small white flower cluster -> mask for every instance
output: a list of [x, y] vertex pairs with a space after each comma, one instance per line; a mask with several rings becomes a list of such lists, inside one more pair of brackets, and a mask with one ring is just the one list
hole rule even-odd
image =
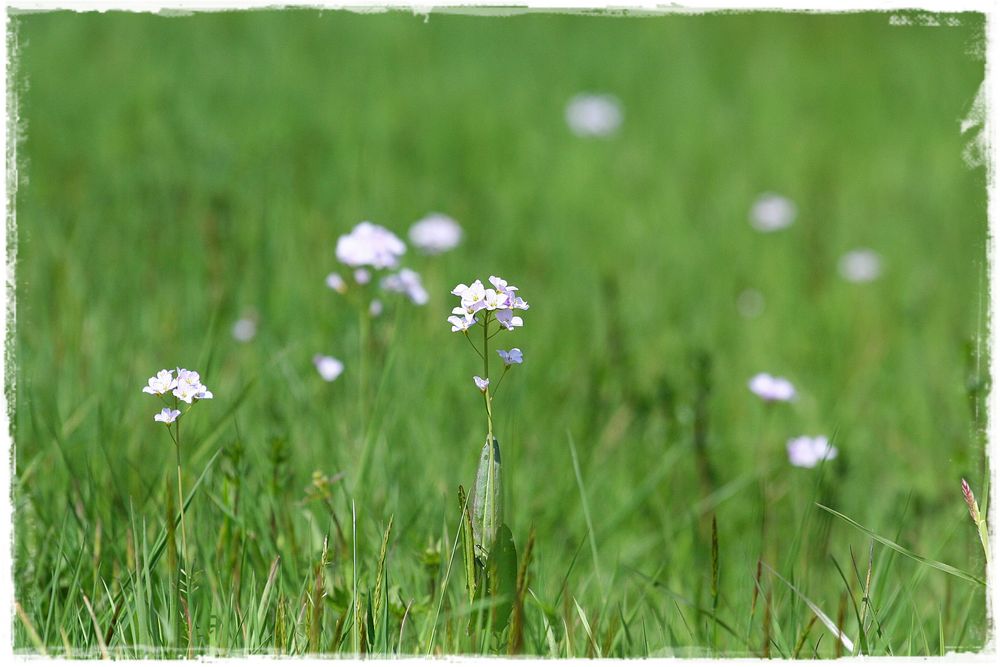
[[[337, 259], [354, 270], [351, 274], [356, 285], [368, 285], [372, 280], [371, 270], [397, 269], [401, 258], [406, 252], [406, 244], [389, 230], [367, 221], [358, 224], [351, 232], [339, 237], [336, 252]], [[437, 254], [455, 247], [461, 239], [462, 231], [457, 222], [441, 214], [431, 214], [413, 225], [410, 230], [410, 238], [418, 248], [427, 254]], [[414, 305], [425, 305], [430, 299], [418, 272], [408, 268], [400, 268], [396, 272], [384, 276], [377, 285], [386, 292], [404, 294]], [[349, 283], [339, 272], [332, 272], [325, 278], [326, 286], [342, 295], [349, 291]], [[370, 303], [369, 312], [376, 318], [382, 311], [382, 303], [375, 300]]]
[[406, 246], [398, 237], [384, 227], [365, 221], [360, 223], [349, 233], [340, 237], [337, 242], [336, 251], [337, 259], [343, 263], [354, 268], [368, 266], [378, 269], [394, 268], [398, 265], [399, 259], [406, 251]]
[[445, 215], [438, 213], [431, 213], [412, 225], [408, 233], [410, 241], [422, 252], [428, 255], [433, 255], [442, 253], [452, 249], [458, 245], [462, 238], [462, 229], [456, 221]]
[[821, 462], [835, 459], [838, 454], [837, 448], [831, 445], [826, 437], [821, 436], [802, 436], [790, 439], [787, 444], [787, 450], [790, 463], [796, 467], [812, 468]]
[[[813, 468], [822, 461], [831, 460], [837, 457], [838, 450], [830, 444], [825, 436], [801, 436], [788, 440], [787, 451], [790, 463], [796, 467]], [[796, 398], [796, 390], [790, 381], [781, 377], [776, 377], [766, 373], [758, 373], [748, 383], [749, 389], [767, 403], [788, 402]]]
[[[429, 295], [418, 273], [412, 269], [399, 267], [401, 257], [407, 252], [406, 244], [390, 230], [365, 220], [355, 226], [350, 232], [339, 237], [336, 248], [336, 258], [352, 270], [348, 274], [357, 288], [373, 282], [373, 271], [394, 270], [381, 278], [376, 284], [385, 292], [403, 294], [414, 304], [420, 306], [429, 302]], [[432, 214], [412, 225], [409, 236], [416, 246], [428, 254], [436, 254], [451, 249], [460, 241], [462, 230], [454, 220], [440, 214]], [[316, 355], [313, 360], [319, 374], [327, 383], [336, 380], [344, 370], [343, 362], [330, 356]], [[352, 287], [340, 272], [332, 272], [324, 279], [328, 288], [341, 294], [347, 294]], [[383, 313], [384, 303], [378, 298], [371, 298], [367, 310], [370, 317], [377, 318]]]
[[[177, 368], [175, 378], [174, 371], [163, 369], [154, 376], [149, 378], [147, 384], [141, 391], [148, 394], [163, 397], [169, 393], [178, 400], [190, 404], [200, 400], [213, 399], [213, 393], [202, 383], [198, 372], [185, 369]], [[154, 416], [154, 420], [168, 424], [175, 422], [181, 414], [181, 410], [165, 407]]]
[[748, 384], [751, 391], [758, 396], [768, 402], [785, 402], [793, 400], [796, 396], [796, 392], [791, 382], [785, 378], [772, 376], [767, 373], [760, 373], [751, 378]]
[[523, 326], [522, 317], [514, 315], [514, 310], [528, 310], [529, 304], [516, 294], [518, 288], [508, 284], [506, 280], [495, 276], [490, 276], [489, 281], [494, 288], [485, 288], [482, 282], [477, 279], [471, 285], [459, 284], [450, 293], [460, 298], [460, 306], [453, 309], [452, 315], [446, 319], [452, 326], [452, 332], [466, 332], [480, 320], [475, 316], [482, 311], [493, 314], [497, 322], [504, 328], [508, 330]]
[[344, 364], [339, 360], [331, 356], [317, 355], [313, 357], [313, 362], [318, 372], [323, 379], [328, 382], [332, 382], [340, 376], [344, 369]]
[[380, 285], [386, 292], [399, 293], [406, 295], [415, 305], [425, 305], [429, 300], [429, 296], [422, 283], [420, 276], [417, 272], [407, 268], [404, 268], [396, 273], [387, 275], [381, 280]]

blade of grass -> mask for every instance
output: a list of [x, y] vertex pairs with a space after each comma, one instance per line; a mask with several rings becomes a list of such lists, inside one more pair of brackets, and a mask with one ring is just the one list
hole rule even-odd
[[848, 652], [854, 653], [854, 644], [821, 609], [790, 582], [783, 577], [768, 564], [764, 562], [764, 566], [776, 577], [790, 588], [810, 609], [819, 619], [840, 641]]
[[843, 514], [817, 502], [818, 507], [828, 512], [852, 526], [865, 533], [875, 540], [901, 554], [917, 562], [972, 583], [985, 586], [986, 582], [982, 579], [970, 573], [943, 563], [923, 557], [880, 535]]

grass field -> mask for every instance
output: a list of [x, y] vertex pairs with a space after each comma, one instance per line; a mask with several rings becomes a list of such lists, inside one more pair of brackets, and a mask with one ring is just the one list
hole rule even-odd
[[[962, 497], [964, 477], [985, 506], [986, 284], [986, 175], [961, 159], [970, 135], [958, 132], [984, 75], [982, 16], [959, 14], [957, 27], [892, 26], [887, 14], [822, 15], [738, 14], [629, 18], [537, 14], [507, 17], [282, 11], [187, 16], [21, 14], [12, 22], [23, 139], [19, 145], [13, 395], [16, 650], [82, 657], [260, 653], [529, 654], [548, 656], [764, 656], [907, 655], [978, 649], [987, 638], [983, 552]], [[503, 510], [525, 574], [515, 593], [469, 602], [458, 486], [471, 489], [484, 437], [483, 401], [471, 380], [481, 364], [447, 323], [454, 285], [495, 274], [508, 278], [531, 305], [521, 328], [502, 341], [525, 351], [496, 402], [496, 432], [503, 449]], [[373, 321], [325, 285], [338, 237], [365, 219], [398, 233], [429, 211], [444, 211], [465, 227], [460, 248], [433, 258], [408, 250], [403, 263], [421, 273], [431, 301], [419, 307], [397, 298]], [[175, 450], [142, 385], [158, 369], [196, 368], [216, 396], [183, 418], [183, 486], [191, 501], [179, 526]], [[614, 137], [578, 138], [565, 127], [566, 101], [587, 89], [619, 97], [625, 120]], [[751, 204], [763, 191], [781, 192], [799, 207], [793, 226], [765, 235], [747, 223]], [[840, 456], [812, 470], [790, 466], [785, 441], [801, 434], [827, 434]], [[838, 258], [853, 247], [873, 247], [885, 261], [879, 280], [854, 285], [838, 275]], [[761, 370], [792, 379], [799, 400], [766, 406], [746, 385]], [[817, 502], [922, 557], [958, 568], [950, 573], [893, 550]], [[343, 359], [345, 372], [329, 384], [313, 368], [316, 353]], [[252, 310], [260, 320], [251, 342], [234, 341], [232, 323]], [[511, 626], [493, 603], [522, 609]]]

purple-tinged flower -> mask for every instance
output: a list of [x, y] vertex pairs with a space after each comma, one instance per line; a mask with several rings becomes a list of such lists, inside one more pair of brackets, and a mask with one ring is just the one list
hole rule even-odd
[[438, 213], [431, 213], [412, 225], [409, 231], [409, 238], [414, 245], [424, 253], [430, 255], [439, 254], [455, 247], [460, 243], [462, 236], [462, 229], [456, 221], [445, 215]]
[[429, 301], [429, 296], [418, 273], [408, 268], [403, 268], [397, 273], [388, 275], [383, 278], [381, 282], [381, 287], [387, 291], [405, 294], [415, 305], [424, 305]]
[[369, 307], [369, 313], [371, 317], [375, 318], [380, 317], [384, 310], [384, 307], [382, 301], [378, 299], [371, 300]]
[[495, 317], [498, 323], [509, 331], [515, 328], [523, 326], [523, 321], [521, 317], [513, 315], [513, 311], [509, 309], [496, 311]]
[[170, 424], [176, 421], [176, 420], [181, 414], [180, 410], [164, 407], [160, 412], [154, 415], [154, 421], [161, 422], [165, 424]]
[[513, 364], [521, 364], [523, 361], [522, 351], [518, 348], [513, 348], [510, 350], [497, 350], [498, 354], [504, 362], [505, 366], [509, 366]]
[[328, 382], [332, 382], [340, 376], [344, 369], [344, 364], [339, 360], [331, 356], [317, 355], [312, 359], [315, 366], [322, 379]]
[[752, 378], [748, 384], [750, 390], [755, 394], [766, 401], [771, 402], [781, 401], [785, 402], [793, 400], [796, 396], [796, 392], [791, 382], [785, 378], [772, 376], [766, 373], [759, 373]]
[[203, 400], [213, 398], [213, 394], [205, 385], [201, 383], [200, 376], [198, 372], [185, 369], [177, 368], [177, 381], [173, 393], [175, 397], [184, 402], [190, 404], [195, 400]]
[[400, 257], [406, 252], [406, 246], [398, 237], [384, 227], [365, 221], [355, 226], [351, 232], [340, 237], [337, 242], [336, 255], [339, 261], [352, 267], [370, 266], [375, 269], [395, 268]]
[[163, 369], [154, 376], [149, 378], [147, 386], [143, 387], [142, 392], [153, 395], [162, 395], [175, 388], [178, 381], [174, 377], [172, 371]]
[[479, 391], [485, 393], [489, 385], [490, 381], [488, 378], [484, 379], [477, 375], [473, 379]]
[[528, 310], [529, 306], [523, 299], [516, 295], [518, 288], [507, 283], [507, 281], [497, 276], [490, 276], [489, 281], [493, 284], [497, 291], [507, 295], [507, 308]]
[[830, 444], [825, 436], [802, 436], [788, 440], [787, 450], [790, 463], [796, 467], [812, 468], [823, 461], [835, 459], [838, 454], [838, 449]]
[[446, 319], [452, 326], [452, 332], [466, 331], [478, 322], [477, 318], [474, 315], [467, 313], [465, 309], [457, 307], [452, 311], [454, 314]]
[[962, 484], [961, 483], [963, 496], [967, 505], [971, 517], [974, 523], [978, 524], [980, 520], [980, 512], [975, 498], [970, 486], [963, 477]]
[[356, 283], [360, 285], [364, 285], [368, 284], [371, 280], [371, 272], [365, 269], [358, 269], [354, 271], [354, 278]]

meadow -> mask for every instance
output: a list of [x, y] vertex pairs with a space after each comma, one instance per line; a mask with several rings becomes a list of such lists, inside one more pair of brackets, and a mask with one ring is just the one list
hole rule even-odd
[[[9, 339], [13, 459], [15, 651], [76, 657], [277, 654], [525, 654], [551, 657], [932, 655], [980, 649], [987, 638], [984, 554], [960, 488], [966, 478], [985, 510], [987, 356], [986, 173], [962, 159], [972, 134], [959, 131], [984, 75], [982, 16], [963, 13], [937, 28], [893, 25], [888, 14], [725, 14], [628, 17], [536, 13], [506, 16], [285, 10], [190, 15], [23, 13], [10, 22], [20, 128], [16, 222], [7, 241], [16, 258], [16, 323]], [[448, 325], [456, 284], [503, 275], [531, 305], [521, 327], [497, 340], [525, 351], [498, 397], [493, 423], [502, 448], [503, 514], [517, 552], [515, 587], [469, 597], [460, 486], [471, 493], [484, 440], [483, 398], [472, 381], [482, 364]], [[386, 227], [410, 245], [401, 262], [421, 274], [428, 303], [385, 294], [381, 316], [367, 314], [375, 283], [340, 294], [324, 283], [330, 272], [348, 273], [334, 254], [339, 238], [367, 219]], [[182, 417], [182, 523], [174, 444], [142, 386], [158, 369], [194, 368], [214, 394]], [[582, 91], [608, 93], [619, 99], [623, 122], [611, 136], [581, 137], [566, 128], [566, 102]], [[426, 257], [409, 243], [407, 228], [432, 210], [448, 214], [465, 232], [457, 249]], [[792, 225], [764, 234], [747, 217], [764, 192], [780, 193], [796, 206]], [[792, 466], [785, 444], [800, 435], [828, 436], [839, 455], [814, 467]], [[852, 283], [839, 270], [843, 254], [869, 247], [882, 259], [878, 279]], [[761, 371], [790, 379], [796, 400], [764, 402], [747, 385]], [[316, 371], [316, 354], [342, 360], [342, 374], [328, 382]], [[243, 317], [254, 323], [237, 341], [232, 326]]]

